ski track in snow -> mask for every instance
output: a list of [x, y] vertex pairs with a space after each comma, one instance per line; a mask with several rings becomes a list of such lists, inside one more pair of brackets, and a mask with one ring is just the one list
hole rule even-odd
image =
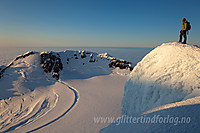
[[63, 114], [51, 121], [41, 126], [27, 132], [26, 133], [34, 132], [51, 124], [63, 117], [72, 110], [75, 105], [77, 104], [79, 98], [79, 94], [77, 90], [74, 88], [70, 86], [65, 82], [61, 80], [58, 80], [59, 83], [63, 84], [68, 87], [68, 88], [74, 92], [75, 98], [73, 103], [70, 108], [67, 109]]

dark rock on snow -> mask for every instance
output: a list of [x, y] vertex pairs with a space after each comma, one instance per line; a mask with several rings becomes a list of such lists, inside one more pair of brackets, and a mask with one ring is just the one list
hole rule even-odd
[[[60, 76], [59, 71], [61, 71], [63, 69], [63, 65], [61, 60], [59, 54], [53, 55], [55, 54], [49, 53], [42, 53], [41, 56], [41, 63], [42, 67], [46, 73], [50, 73], [52, 72], [52, 77], [53, 77], [58, 80], [59, 78], [59, 74]], [[51, 71], [53, 70], [53, 72]]]

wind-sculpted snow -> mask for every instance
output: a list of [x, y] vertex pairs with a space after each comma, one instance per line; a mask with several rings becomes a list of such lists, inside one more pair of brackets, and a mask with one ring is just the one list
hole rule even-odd
[[200, 49], [195, 46], [184, 44], [173, 42], [175, 43], [166, 43], [159, 46], [153, 50], [143, 58], [141, 62], [138, 63], [131, 74], [130, 78], [127, 82], [125, 86], [124, 97], [122, 101], [122, 115], [132, 115], [132, 114], [148, 110], [158, 106], [183, 100], [199, 95], [200, 81]]
[[122, 102], [122, 109], [121, 118], [117, 120], [104, 129], [100, 130], [100, 133], [112, 133], [110, 132], [119, 133], [132, 133], [130, 132], [139, 133], [187, 133], [185, 132], [199, 133], [200, 127], [199, 125], [200, 121], [199, 115], [200, 111], [199, 109], [200, 105], [200, 71], [200, 48], [190, 45], [174, 42], [172, 43], [165, 43], [158, 47], [153, 50], [143, 58], [141, 62], [139, 62], [133, 70], [128, 81], [125, 86], [124, 95]]
[[21, 97], [15, 97], [3, 100], [1, 100], [1, 106], [0, 113], [1, 111], [0, 118], [1, 118], [0, 125], [0, 131], [8, 132], [16, 129], [17, 128], [24, 126], [40, 118], [46, 114], [55, 107], [58, 100], [58, 95], [55, 93], [51, 91], [49, 92], [42, 93], [38, 91], [34, 91], [34, 92], [27, 94]]

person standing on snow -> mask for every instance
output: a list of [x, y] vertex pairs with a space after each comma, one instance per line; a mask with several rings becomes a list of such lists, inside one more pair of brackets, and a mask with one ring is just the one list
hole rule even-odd
[[182, 23], [183, 21], [182, 25], [179, 38], [179, 42], [182, 42], [182, 35], [184, 38], [183, 44], [186, 44], [187, 37], [186, 33], [188, 26], [187, 28], [188, 24], [187, 21], [184, 17], [182, 20]]

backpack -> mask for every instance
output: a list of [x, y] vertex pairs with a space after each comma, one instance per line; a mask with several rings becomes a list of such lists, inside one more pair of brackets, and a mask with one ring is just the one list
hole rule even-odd
[[191, 25], [190, 22], [187, 22], [187, 27], [186, 31], [189, 31], [191, 29]]

